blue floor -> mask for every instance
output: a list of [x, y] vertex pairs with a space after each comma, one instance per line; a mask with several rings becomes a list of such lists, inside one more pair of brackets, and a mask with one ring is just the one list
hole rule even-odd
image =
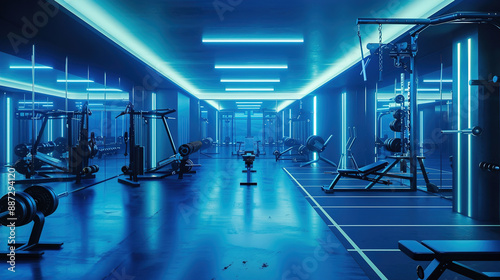
[[[293, 164], [289, 162], [276, 162], [272, 159], [258, 158], [255, 163], [256, 172], [252, 177], [259, 185], [244, 188], [238, 184], [247, 178], [242, 172], [245, 163], [236, 157], [224, 159], [199, 156], [202, 167], [196, 168], [197, 173], [180, 180], [173, 176], [160, 181], [146, 181], [136, 188], [118, 183], [116, 178], [61, 198], [59, 209], [51, 216], [47, 218], [41, 242], [64, 242], [62, 249], [57, 251], [46, 251], [41, 260], [17, 260], [15, 273], [7, 272], [8, 264], [0, 265], [0, 279], [205, 279], [369, 279], [358, 263], [332, 232], [281, 168]], [[73, 190], [116, 175], [124, 160], [106, 161], [96, 179], [84, 181], [80, 184], [58, 182], [49, 184], [59, 193]], [[16, 229], [16, 242], [26, 241], [32, 228], [30, 224]], [[4, 227], [0, 231], [0, 240], [7, 241], [8, 230]], [[18, 185], [18, 191], [26, 187]], [[4, 185], [2, 193], [8, 191]], [[7, 180], [4, 173], [1, 180]]]
[[[425, 192], [425, 183], [422, 178], [418, 180], [419, 190], [415, 192], [403, 192], [395, 190], [407, 188], [407, 182], [400, 182], [394, 181], [389, 187], [395, 189], [375, 192], [362, 190], [369, 182], [354, 179], [342, 178], [336, 188], [344, 190], [329, 194], [325, 194], [320, 187], [328, 184], [334, 179], [334, 174], [328, 174], [324, 171], [331, 171], [331, 167], [323, 166], [317, 166], [306, 168], [292, 167], [284, 167], [284, 170], [316, 211], [357, 261], [371, 279], [417, 279], [415, 267], [419, 264], [425, 267], [429, 262], [417, 262], [412, 260], [400, 251], [397, 244], [399, 240], [408, 239], [420, 240], [447, 239], [500, 239], [500, 225], [491, 225], [476, 221], [456, 213], [452, 212], [452, 203], [445, 194], [436, 195]], [[466, 262], [471, 266], [484, 271], [499, 271], [500, 262]], [[468, 279], [447, 271], [440, 279]], [[439, 179], [439, 173], [432, 168], [428, 170], [431, 183]], [[386, 185], [379, 185], [373, 188], [387, 189]], [[444, 178], [448, 180], [451, 176], [445, 174]], [[349, 191], [345, 189], [360, 189], [355, 191]]]

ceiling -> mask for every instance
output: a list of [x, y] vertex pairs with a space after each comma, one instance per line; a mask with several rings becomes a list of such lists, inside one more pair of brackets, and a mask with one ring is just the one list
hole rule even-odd
[[[55, 0], [60, 4], [97, 31], [186, 91], [200, 99], [213, 100], [222, 108], [237, 100], [254, 100], [265, 101], [263, 107], [274, 108], [285, 105], [282, 100], [296, 100], [302, 98], [341, 73], [360, 60], [359, 44], [355, 22], [358, 17], [406, 17], [419, 18], [428, 17], [452, 2], [453, 0], [438, 1], [434, 0], [382, 1], [356, 0], [331, 1], [323, 0], [310, 1], [217, 0], [213, 1], [175, 0], [151, 0], [145, 1], [119, 0]], [[410, 26], [386, 26], [383, 30], [383, 41], [393, 40]], [[378, 42], [377, 26], [361, 26], [361, 32], [364, 42]], [[258, 42], [213, 42], [214, 39], [260, 40]], [[234, 69], [234, 67], [250, 67], [265, 69]], [[228, 66], [232, 69], [218, 69]]]

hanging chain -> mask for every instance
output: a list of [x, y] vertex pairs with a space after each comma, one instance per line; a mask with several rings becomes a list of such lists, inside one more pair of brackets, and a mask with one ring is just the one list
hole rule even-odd
[[378, 30], [379, 34], [379, 67], [380, 77], [382, 77], [383, 67], [383, 58], [382, 41], [382, 24], [379, 24]]

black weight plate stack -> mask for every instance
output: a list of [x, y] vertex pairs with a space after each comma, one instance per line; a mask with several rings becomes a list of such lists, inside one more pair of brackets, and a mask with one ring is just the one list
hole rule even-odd
[[393, 120], [390, 124], [390, 129], [395, 132], [401, 132], [402, 130], [401, 121], [398, 119]]
[[[36, 204], [34, 200], [31, 196], [26, 193], [22, 192], [16, 192], [14, 197], [13, 195], [10, 200], [7, 194], [3, 196], [0, 200], [0, 213], [7, 211], [9, 206], [9, 201], [15, 201], [15, 205], [14, 216], [9, 215], [0, 219], [0, 224], [6, 226], [10, 225], [11, 222], [15, 222], [15, 226], [17, 227], [25, 225], [32, 221], [35, 215], [37, 209]], [[6, 220], [9, 218], [14, 218], [17, 220]]]
[[309, 136], [306, 142], [306, 145], [307, 149], [311, 151], [320, 153], [321, 152], [324, 150], [324, 144], [325, 142], [323, 138], [319, 136], [315, 135], [310, 135], [312, 136]]
[[57, 195], [51, 187], [47, 186], [41, 186], [35, 185], [26, 189], [24, 192], [30, 195], [34, 200], [36, 204], [37, 210], [39, 211], [46, 217], [50, 215], [55, 212], [58, 206], [59, 200]]

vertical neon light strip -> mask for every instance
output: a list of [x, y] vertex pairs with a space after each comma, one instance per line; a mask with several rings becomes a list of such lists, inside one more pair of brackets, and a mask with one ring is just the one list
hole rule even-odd
[[[472, 151], [471, 146], [472, 136], [470, 133], [468, 136], [468, 216], [472, 216], [472, 160]], [[471, 37], [468, 40], [468, 78], [467, 82], [468, 86], [468, 128], [472, 128], [472, 121], [471, 92], [471, 87], [469, 82], [471, 79], [471, 42]]]
[[282, 138], [286, 137], [285, 136], [285, 130], [284, 132], [285, 126], [285, 121], [284, 117], [285, 119], [285, 113], [283, 109], [282, 114]]
[[289, 137], [292, 137], [292, 111], [293, 110], [289, 109]]
[[[377, 112], [378, 106], [378, 99], [377, 94], [378, 96], [378, 90], [376, 90], [374, 96], [375, 96], [374, 103], [375, 110], [374, 111], [374, 122], [375, 134], [374, 132], [375, 138], [375, 142], [376, 144], [378, 140], [377, 138], [379, 127], [378, 127], [379, 125], [377, 120], [378, 118]], [[375, 145], [374, 150], [374, 162], [377, 162], [378, 160], [378, 153], [377, 145]]]
[[[152, 119], [152, 130], [151, 135], [152, 139], [151, 160], [151, 165], [153, 168], [156, 167], [156, 138], [157, 134], [156, 119]], [[156, 110], [156, 93], [152, 93], [152, 110]]]
[[420, 149], [421, 155], [423, 155], [424, 141], [424, 136], [423, 138], [424, 130], [424, 120], [423, 111], [421, 111], [419, 112], [420, 122], [420, 129], [419, 133], [420, 133], [419, 139], [421, 148]]
[[[216, 138], [215, 140], [217, 144], [219, 140], [219, 115], [217, 110], [216, 112], [216, 123], [215, 121], [216, 129], [215, 139]], [[234, 139], [231, 140], [234, 142]], [[233, 120], [234, 122], [234, 119]]]
[[65, 132], [64, 125], [64, 118], [62, 118], [61, 121], [61, 137], [64, 137], [64, 130]]
[[[457, 102], [457, 129], [460, 130], [462, 129], [461, 124], [461, 43], [457, 43], [457, 97], [458, 95]], [[461, 182], [462, 178], [461, 173], [461, 135], [459, 132], [457, 135], [457, 213], [461, 213], [462, 209], [461, 208], [461, 198], [462, 186]]]
[[10, 113], [11, 115], [11, 108], [10, 110], [11, 103], [11, 99], [7, 97], [6, 102], [6, 130], [7, 134], [6, 139], [6, 163], [9, 164], [11, 163], [11, 131], [12, 127]]
[[347, 154], [346, 149], [347, 139], [346, 135], [347, 131], [346, 126], [347, 126], [346, 121], [346, 112], [347, 108], [346, 99], [346, 92], [342, 93], [342, 99], [341, 103], [342, 109], [342, 114], [341, 118], [342, 124], [341, 123], [342, 131], [342, 135], [341, 146], [342, 144], [341, 150], [343, 155], [344, 155], [341, 163], [344, 168], [346, 168], [346, 160]]
[[[317, 135], [317, 96], [314, 96], [313, 99], [313, 135]], [[315, 153], [313, 153], [313, 160], [316, 160], [317, 158], [317, 154]]]

